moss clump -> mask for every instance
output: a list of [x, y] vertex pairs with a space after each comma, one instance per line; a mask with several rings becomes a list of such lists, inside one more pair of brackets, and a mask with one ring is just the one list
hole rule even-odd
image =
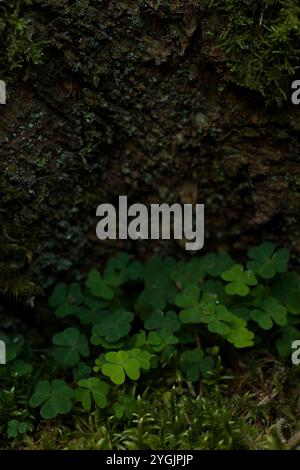
[[229, 57], [229, 66], [238, 84], [259, 92], [270, 101], [280, 104], [286, 99], [289, 86], [290, 77], [294, 75], [298, 68], [300, 43], [300, 7], [297, 0], [212, 0], [211, 7], [223, 12], [226, 17], [226, 26], [218, 40]]
[[36, 64], [41, 63], [42, 59], [42, 51], [44, 46], [43, 42], [34, 40], [34, 26], [31, 20], [26, 17], [26, 9], [32, 4], [31, 0], [11, 0], [8, 2], [5, 0], [0, 0], [0, 41], [1, 45], [0, 58], [0, 69], [11, 76], [13, 72], [21, 68], [24, 63], [29, 62]]

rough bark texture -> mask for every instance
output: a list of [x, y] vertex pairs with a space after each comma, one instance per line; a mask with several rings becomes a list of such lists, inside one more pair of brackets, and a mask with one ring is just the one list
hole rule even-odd
[[206, 205], [206, 247], [234, 249], [243, 252], [249, 244], [265, 239], [273, 239], [292, 247], [296, 256], [300, 253], [300, 182], [299, 147], [300, 115], [297, 108], [288, 105], [280, 110], [267, 108], [261, 96], [234, 85], [226, 67], [226, 59], [209, 32], [220, 27], [221, 18], [213, 12], [208, 13], [203, 1], [194, 0], [156, 1], [47, 0], [35, 2], [31, 7], [36, 31], [50, 42], [44, 53], [44, 64], [37, 66], [28, 66], [11, 86], [8, 104], [1, 108], [0, 127], [0, 156], [2, 197], [2, 238], [9, 246], [3, 261], [13, 258], [20, 267], [6, 278], [2, 289], [14, 292], [30, 275], [34, 284], [23, 289], [27, 294], [37, 286], [48, 286], [59, 273], [71, 268], [87, 269], [115, 248], [135, 250], [141, 257], [152, 251], [186, 254], [179, 245], [162, 243], [114, 244], [99, 243], [95, 236], [95, 209], [102, 202], [114, 202], [119, 194], [128, 194], [130, 201], [151, 202], [200, 202]]

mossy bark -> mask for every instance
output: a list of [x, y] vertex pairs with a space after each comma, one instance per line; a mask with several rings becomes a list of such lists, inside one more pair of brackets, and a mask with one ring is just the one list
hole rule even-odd
[[206, 204], [206, 248], [225, 248], [242, 253], [249, 245], [269, 238], [292, 247], [296, 261], [300, 251], [300, 185], [299, 148], [300, 114], [297, 107], [287, 104], [279, 109], [267, 107], [262, 97], [235, 84], [226, 66], [226, 58], [210, 31], [222, 28], [223, 17], [212, 11], [208, 11], [205, 2], [193, 0], [159, 1], [37, 0], [25, 9], [41, 39], [48, 41], [42, 65], [28, 65], [10, 85], [8, 104], [1, 108], [0, 131], [1, 203], [3, 265], [11, 264], [2, 280], [2, 290], [28, 295], [38, 287], [46, 287], [70, 269], [83, 273], [115, 249], [130, 249], [145, 257], [150, 252], [186, 254], [179, 245], [162, 243], [112, 244], [100, 243], [95, 236], [95, 210], [101, 202], [114, 202], [119, 194], [127, 194], [132, 201], [149, 202], [197, 202]]

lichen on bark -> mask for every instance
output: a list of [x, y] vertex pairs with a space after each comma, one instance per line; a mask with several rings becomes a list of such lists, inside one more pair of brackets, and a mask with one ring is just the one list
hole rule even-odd
[[43, 64], [23, 63], [17, 78], [10, 86], [10, 100], [1, 110], [0, 131], [0, 181], [2, 194], [1, 229], [3, 274], [0, 285], [3, 292], [27, 296], [40, 287], [47, 287], [73, 269], [79, 277], [115, 249], [128, 249], [143, 257], [152, 252], [186, 254], [177, 244], [149, 243], [139, 244], [117, 243], [113, 245], [101, 244], [95, 237], [95, 210], [100, 202], [114, 202], [118, 194], [127, 194], [132, 202], [183, 202], [184, 188], [197, 187], [197, 201], [206, 204], [206, 247], [234, 249], [242, 253], [248, 245], [267, 237], [293, 247], [295, 259], [300, 251], [300, 233], [299, 218], [300, 198], [299, 143], [300, 117], [297, 108], [287, 105], [274, 112], [259, 95], [237, 85], [227, 66], [227, 57], [211, 31], [226, 27], [226, 21], [217, 9], [208, 9], [208, 3], [196, 0], [158, 1], [32, 0], [21, 13], [34, 24], [40, 41], [45, 41]]

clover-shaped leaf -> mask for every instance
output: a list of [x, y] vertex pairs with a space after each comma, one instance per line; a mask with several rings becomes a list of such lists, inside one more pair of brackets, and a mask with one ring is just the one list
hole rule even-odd
[[96, 331], [93, 332], [93, 336], [91, 338], [91, 343], [95, 345], [100, 346], [105, 349], [110, 350], [114, 350], [121, 349], [124, 345], [124, 339], [119, 340], [114, 342], [109, 342], [105, 340], [103, 336], [99, 336], [102, 334], [102, 329], [97, 332], [97, 328]]
[[247, 329], [247, 322], [239, 318], [228, 310], [225, 306], [221, 305], [216, 305], [215, 309], [213, 314], [209, 315], [205, 323], [207, 323], [208, 330], [213, 333], [216, 333], [225, 337], [229, 342], [234, 344], [238, 348], [248, 347], [253, 345], [254, 334]]
[[175, 259], [168, 257], [162, 261], [158, 256], [153, 256], [148, 261], [142, 273], [145, 284], [145, 288], [138, 300], [148, 305], [155, 309], [164, 309], [168, 303], [173, 303], [177, 290], [171, 278], [171, 274], [173, 271], [176, 264]]
[[218, 277], [225, 271], [231, 268], [234, 264], [234, 262], [230, 256], [226, 253], [222, 253], [218, 254], [214, 253], [210, 253], [201, 258], [201, 266], [204, 271], [209, 275], [213, 277]]
[[15, 438], [22, 434], [26, 433], [28, 431], [29, 427], [27, 423], [23, 421], [18, 421], [20, 420], [13, 419], [8, 422], [7, 429], [7, 434], [9, 438]]
[[80, 357], [88, 357], [90, 352], [88, 342], [86, 336], [78, 330], [74, 328], [67, 328], [62, 332], [55, 334], [53, 338], [53, 343], [59, 347], [54, 350], [54, 357], [60, 362], [68, 366], [73, 366], [80, 362]]
[[146, 332], [143, 330], [138, 333], [134, 335], [133, 335], [131, 343], [132, 346], [139, 348], [147, 344], [147, 339]]
[[102, 373], [110, 378], [113, 383], [119, 385], [125, 383], [126, 375], [132, 380], [137, 380], [140, 376], [140, 372], [141, 364], [140, 360], [136, 357], [131, 357], [130, 351], [122, 351], [115, 352], [109, 352], [105, 354], [105, 363], [102, 364], [101, 369]]
[[98, 270], [94, 269], [89, 273], [86, 283], [86, 286], [90, 289], [91, 293], [96, 297], [102, 298], [106, 300], [112, 300], [115, 294], [115, 288], [120, 285], [121, 281], [119, 275], [113, 272], [107, 273], [107, 275], [103, 276], [101, 274]]
[[137, 400], [133, 397], [129, 396], [125, 396], [121, 398], [120, 398], [118, 402], [113, 405], [113, 409], [115, 413], [115, 416], [119, 419], [123, 418], [125, 415], [127, 418], [131, 418], [134, 412], [136, 411], [137, 407]]
[[286, 308], [282, 305], [273, 297], [270, 297], [263, 299], [260, 305], [260, 309], [254, 309], [251, 313], [251, 318], [258, 323], [261, 328], [265, 330], [268, 330], [272, 328], [274, 322], [280, 326], [285, 326], [287, 323], [287, 312]]
[[73, 315], [76, 315], [78, 308], [82, 301], [83, 297], [80, 285], [77, 283], [73, 283], [68, 287], [65, 283], [60, 283], [55, 286], [55, 288], [53, 292], [49, 299], [49, 306], [55, 309], [55, 315], [60, 318], [62, 318]]
[[114, 314], [109, 314], [102, 318], [102, 319], [98, 324], [94, 326], [92, 331], [93, 333], [91, 340], [91, 344], [97, 345], [102, 343], [102, 338], [111, 343], [119, 341], [123, 337], [127, 336], [131, 328], [131, 323], [134, 318], [134, 314], [123, 309], [120, 309], [113, 313]]
[[239, 318], [247, 322], [251, 319], [251, 310], [249, 307], [241, 306], [231, 306], [230, 308], [233, 314]]
[[131, 262], [130, 257], [127, 253], [120, 253], [108, 261], [107, 266], [105, 272], [105, 276], [113, 274], [118, 276], [119, 280], [119, 285], [129, 280], [135, 280], [141, 277], [142, 268], [142, 264], [135, 260]]
[[194, 350], [186, 351], [181, 355], [180, 359], [182, 368], [186, 375], [188, 380], [192, 382], [197, 382], [202, 375], [205, 379], [206, 378], [210, 377], [212, 373], [214, 365], [214, 359], [210, 356], [206, 356], [202, 349], [195, 349]]
[[294, 272], [289, 272], [277, 276], [272, 282], [271, 287], [271, 291], [272, 295], [278, 299], [287, 309], [291, 314], [296, 315], [300, 314], [300, 277], [298, 273]]
[[109, 304], [108, 302], [99, 298], [95, 298], [93, 295], [86, 294], [83, 299], [84, 305], [77, 309], [76, 315], [80, 320], [83, 325], [96, 324], [105, 316], [109, 314], [109, 307], [108, 309]]
[[89, 366], [83, 362], [80, 362], [72, 371], [74, 381], [78, 382], [79, 380], [89, 378], [90, 375], [92, 370], [90, 366]]
[[257, 279], [252, 271], [245, 271], [243, 265], [236, 264], [226, 271], [221, 274], [222, 279], [230, 283], [225, 286], [225, 291], [228, 295], [232, 295], [247, 296], [250, 291], [249, 286], [255, 286], [257, 283]]
[[216, 333], [223, 336], [237, 347], [246, 347], [253, 344], [254, 334], [246, 328], [246, 322], [229, 311], [224, 305], [219, 305], [217, 295], [205, 293], [199, 301], [200, 290], [194, 286], [189, 286], [183, 294], [179, 294], [176, 298], [176, 304], [184, 309], [179, 313], [180, 320], [184, 323], [203, 323], [207, 325], [208, 330], [212, 333]]
[[201, 286], [201, 291], [204, 293], [210, 294], [216, 296], [216, 297], [220, 303], [226, 303], [226, 299], [227, 297], [224, 290], [224, 286], [222, 282], [220, 281], [210, 280], [205, 281]]
[[80, 386], [75, 391], [75, 396], [78, 401], [80, 401], [84, 409], [88, 412], [91, 408], [92, 402], [92, 397], [99, 408], [105, 408], [107, 404], [107, 396], [109, 391], [109, 387], [107, 383], [102, 381], [96, 377], [90, 377], [90, 378], [79, 380], [78, 385]]
[[32, 396], [31, 396], [29, 404], [33, 408], [41, 406], [40, 414], [45, 419], [54, 419], [57, 415], [69, 413], [72, 407], [72, 399], [74, 395], [74, 391], [62, 380], [55, 379], [50, 384], [48, 380], [43, 380], [38, 383]]
[[149, 370], [150, 368], [150, 363], [152, 355], [147, 351], [143, 350], [142, 350], [139, 348], [134, 348], [128, 351], [128, 352], [131, 358], [134, 358], [138, 360], [140, 364], [140, 368], [145, 371]]
[[[146, 331], [141, 331], [137, 334], [133, 336], [131, 344], [133, 346], [136, 348], [140, 348], [145, 346], [152, 350], [156, 352], [162, 351], [164, 356], [168, 357], [174, 350], [174, 345], [179, 344], [179, 339], [167, 330], [163, 329], [159, 331], [150, 331], [147, 336]], [[190, 342], [194, 342], [194, 337], [193, 337]]]
[[270, 279], [274, 277], [277, 273], [281, 273], [286, 272], [288, 268], [289, 258], [289, 250], [285, 248], [282, 248], [276, 251], [276, 246], [272, 242], [266, 241], [261, 244], [260, 246], [251, 248], [248, 250], [248, 254], [251, 259], [247, 264], [247, 268], [258, 274], [264, 279]]
[[216, 305], [214, 311], [207, 317], [206, 321], [208, 328], [209, 332], [216, 333], [222, 335], [226, 335], [230, 332], [230, 328], [228, 324], [232, 321], [232, 314], [228, 311], [226, 307], [222, 305]]
[[233, 314], [231, 314], [231, 321], [228, 316], [226, 322], [229, 327], [229, 331], [226, 336], [226, 340], [231, 343], [237, 348], [242, 348], [249, 347], [253, 346], [254, 342], [254, 333], [247, 328], [247, 322], [241, 318], [240, 318]]
[[177, 337], [167, 330], [162, 330], [158, 332], [156, 331], [151, 331], [148, 335], [146, 344], [147, 344], [152, 347], [153, 350], [157, 352], [161, 351], [165, 348], [169, 346], [172, 346], [179, 343], [179, 341]]
[[183, 261], [178, 262], [171, 274], [171, 277], [177, 285], [181, 288], [187, 287], [189, 285], [198, 285], [201, 281], [202, 283], [205, 273], [204, 269], [201, 263], [201, 258], [196, 257], [191, 260], [187, 262]]
[[175, 312], [169, 311], [165, 313], [161, 311], [154, 311], [150, 316], [145, 322], [144, 325], [145, 329], [150, 330], [155, 330], [160, 331], [167, 332], [171, 334], [179, 330], [181, 326], [179, 321], [178, 316]]
[[200, 300], [200, 289], [195, 286], [188, 286], [183, 293], [177, 295], [175, 299], [176, 304], [183, 309], [180, 312], [179, 317], [181, 322], [186, 324], [191, 323], [208, 323], [214, 319], [217, 305], [218, 301], [217, 295], [205, 293]]
[[201, 322], [199, 305], [200, 295], [200, 288], [194, 285], [188, 285], [182, 293], [176, 295], [175, 300], [175, 304], [182, 309], [180, 313], [180, 320], [184, 323], [197, 323]]

